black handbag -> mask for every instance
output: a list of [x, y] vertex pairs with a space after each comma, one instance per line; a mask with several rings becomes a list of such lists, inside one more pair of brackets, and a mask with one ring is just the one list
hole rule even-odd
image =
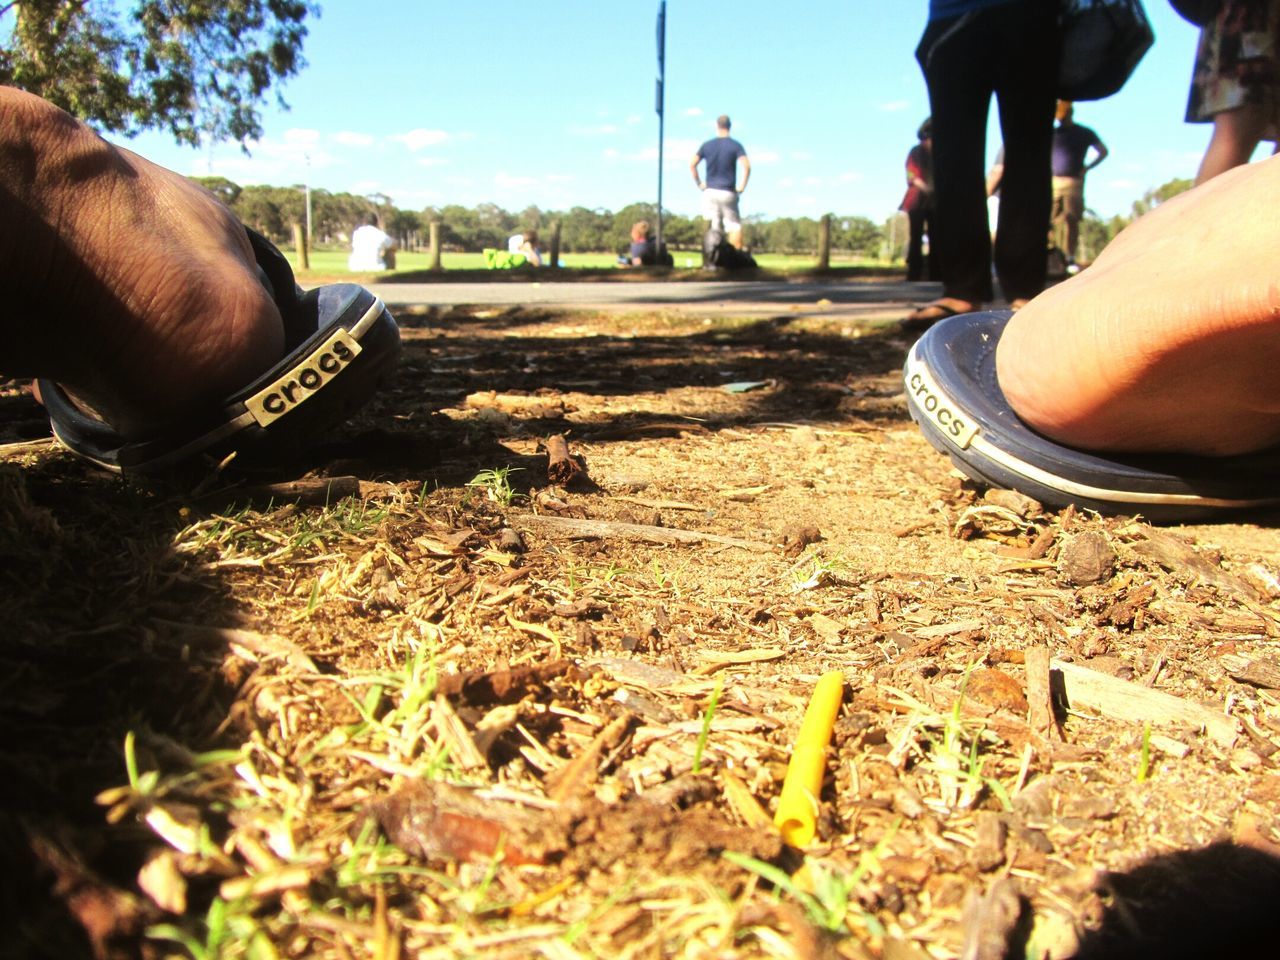
[[1187, 21], [1198, 26], [1204, 26], [1217, 17], [1222, 8], [1222, 0], [1170, 0], [1171, 5], [1175, 11]]
[[1060, 21], [1062, 50], [1059, 69], [1058, 98], [1072, 101], [1096, 100], [1111, 96], [1122, 88], [1154, 41], [1154, 34], [1140, 0], [1064, 0]]

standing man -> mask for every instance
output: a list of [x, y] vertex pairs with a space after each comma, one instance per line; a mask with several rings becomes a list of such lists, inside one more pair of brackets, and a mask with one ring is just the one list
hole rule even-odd
[[[1073, 274], [1079, 272], [1076, 260], [1080, 224], [1084, 211], [1084, 180], [1086, 172], [1101, 163], [1108, 155], [1107, 147], [1091, 128], [1074, 123], [1072, 103], [1059, 100], [1056, 113], [1058, 124], [1053, 133], [1052, 154], [1053, 189], [1052, 217], [1056, 243], [1064, 252], [1067, 262], [1067, 272]], [[1085, 160], [1091, 148], [1096, 152], [1091, 160]]]
[[[717, 118], [717, 136], [702, 144], [691, 160], [690, 169], [695, 183], [704, 193], [704, 214], [709, 222], [709, 230], [721, 229], [735, 248], [742, 249], [743, 242], [738, 199], [740, 194], [745, 191], [750, 175], [750, 162], [744, 147], [730, 136], [731, 120], [726, 114]], [[706, 163], [705, 185], [699, 174], [698, 165], [704, 159]], [[740, 160], [742, 170], [741, 183], [737, 182], [737, 169]]]

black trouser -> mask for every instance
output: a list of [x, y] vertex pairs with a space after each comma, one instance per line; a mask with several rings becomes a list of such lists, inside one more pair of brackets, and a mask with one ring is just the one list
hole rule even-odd
[[[907, 281], [915, 281], [937, 279], [935, 250], [933, 238], [932, 215], [929, 205], [923, 203], [908, 212], [909, 234], [906, 257]], [[930, 248], [927, 260], [923, 252], [923, 238], [927, 230], [930, 236]]]
[[916, 52], [928, 86], [932, 114], [934, 186], [930, 240], [945, 295], [975, 303], [993, 299], [991, 276], [992, 251], [985, 196], [985, 157], [987, 120], [992, 95], [996, 96], [1004, 145], [1004, 161], [994, 259], [1002, 291], [1007, 299], [1031, 298], [1044, 287], [1050, 203], [1050, 161], [1058, 55], [1057, 4], [1042, 0], [1013, 0], [985, 9], [929, 23]]

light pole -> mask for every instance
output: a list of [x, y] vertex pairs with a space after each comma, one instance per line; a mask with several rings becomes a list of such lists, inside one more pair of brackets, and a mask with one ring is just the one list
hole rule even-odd
[[310, 249], [313, 240], [312, 231], [312, 210], [311, 193], [309, 185], [310, 173], [310, 161], [309, 154], [304, 154], [306, 173], [304, 181], [305, 207], [305, 223], [306, 237], [308, 249]]

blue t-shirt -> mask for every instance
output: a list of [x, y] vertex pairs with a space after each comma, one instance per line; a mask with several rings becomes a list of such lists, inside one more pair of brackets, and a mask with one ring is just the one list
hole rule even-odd
[[929, 20], [933, 21], [957, 16], [972, 11], [1005, 3], [1012, 0], [929, 0]]
[[1090, 147], [1097, 147], [1102, 144], [1094, 130], [1082, 125], [1073, 123], [1066, 127], [1056, 127], [1053, 134], [1052, 149], [1052, 172], [1054, 176], [1078, 178], [1084, 176], [1084, 161]]
[[736, 187], [736, 164], [739, 157], [746, 156], [746, 151], [740, 143], [730, 137], [717, 137], [705, 142], [699, 149], [696, 155], [706, 161], [705, 184], [707, 188], [733, 191]]

